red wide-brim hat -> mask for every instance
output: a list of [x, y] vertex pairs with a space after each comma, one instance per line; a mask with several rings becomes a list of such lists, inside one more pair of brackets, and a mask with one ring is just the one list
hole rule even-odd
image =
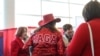
[[38, 24], [40, 25], [38, 26], [42, 26], [47, 24], [53, 21], [58, 22], [62, 21], [61, 20], [60, 18], [54, 18], [53, 14], [47, 14], [43, 16], [43, 20], [40, 20]]

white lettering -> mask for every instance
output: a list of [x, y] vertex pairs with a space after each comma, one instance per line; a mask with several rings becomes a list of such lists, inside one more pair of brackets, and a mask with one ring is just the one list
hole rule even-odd
[[33, 43], [39, 43], [44, 42], [45, 43], [56, 44], [57, 42], [57, 36], [56, 35], [44, 34], [46, 35], [41, 34], [37, 34], [35, 37], [34, 35], [32, 41], [33, 39]]

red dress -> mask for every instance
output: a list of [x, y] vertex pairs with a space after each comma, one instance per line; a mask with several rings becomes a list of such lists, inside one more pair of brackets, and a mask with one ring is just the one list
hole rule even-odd
[[20, 38], [19, 39], [17, 36], [15, 40], [11, 42], [11, 56], [29, 56], [29, 53], [28, 49], [24, 49], [23, 51], [23, 48], [22, 48], [24, 44]]
[[62, 38], [62, 34], [61, 36], [60, 32], [57, 31], [53, 33], [48, 29], [47, 28], [43, 28], [33, 36], [32, 35], [31, 39], [27, 42], [26, 47], [27, 45], [31, 45], [35, 48], [33, 48], [32, 56], [64, 56], [64, 44]]

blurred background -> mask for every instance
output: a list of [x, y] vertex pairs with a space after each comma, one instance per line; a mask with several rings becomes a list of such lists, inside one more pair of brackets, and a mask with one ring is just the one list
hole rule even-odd
[[[30, 32], [36, 28], [38, 27], [38, 21], [44, 18], [41, 17], [45, 14], [51, 13], [55, 15], [54, 16], [56, 19], [57, 17], [61, 18], [61, 22], [59, 24], [58, 22], [56, 28], [57, 26], [60, 30], [64, 24], [68, 23], [72, 24], [73, 28], [74, 26], [74, 32], [80, 24], [84, 22], [84, 20], [82, 16], [82, 11], [85, 4], [89, 1], [91, 0], [0, 0], [0, 56], [10, 56], [10, 44], [12, 40], [13, 40], [15, 36], [14, 35], [17, 28], [21, 26], [25, 26], [28, 27], [29, 31]], [[100, 0], [97, 0], [99, 1], [100, 1]]]

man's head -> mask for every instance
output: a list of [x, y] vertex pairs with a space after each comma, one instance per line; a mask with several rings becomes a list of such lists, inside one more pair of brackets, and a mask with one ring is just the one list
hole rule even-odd
[[70, 37], [72, 37], [74, 32], [73, 29], [72, 25], [70, 24], [66, 24], [63, 26], [64, 34]]

